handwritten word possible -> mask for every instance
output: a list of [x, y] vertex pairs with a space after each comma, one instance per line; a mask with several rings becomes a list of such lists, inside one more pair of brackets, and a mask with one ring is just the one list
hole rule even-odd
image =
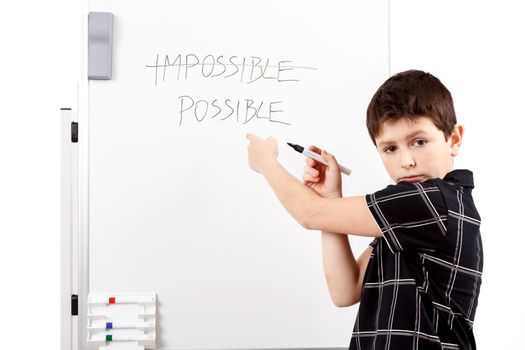
[[179, 126], [181, 126], [184, 119], [189, 118], [201, 122], [207, 119], [215, 119], [219, 121], [224, 121], [228, 119], [233, 120], [239, 123], [246, 124], [255, 118], [260, 119], [266, 119], [271, 122], [276, 122], [289, 125], [292, 124], [276, 119], [276, 114], [284, 111], [277, 108], [281, 101], [273, 101], [268, 103], [263, 101], [255, 101], [250, 99], [238, 100], [227, 99], [223, 100], [215, 99], [211, 102], [207, 100], [201, 99], [196, 101], [188, 95], [179, 96], [180, 105], [179, 112]]
[[286, 60], [280, 60], [275, 64], [270, 64], [270, 59], [252, 56], [250, 58], [234, 56], [230, 56], [227, 58], [222, 55], [218, 56], [211, 55], [207, 55], [201, 58], [194, 54], [178, 55], [174, 58], [170, 59], [169, 55], [165, 55], [163, 61], [158, 54], [156, 56], [155, 65], [146, 65], [146, 67], [154, 69], [154, 77], [156, 86], [161, 78], [165, 83], [167, 69], [176, 69], [176, 80], [187, 79], [194, 77], [215, 78], [220, 77], [233, 79], [237, 79], [242, 83], [251, 84], [261, 79], [272, 80], [278, 83], [289, 82], [298, 82], [297, 70], [315, 70], [317, 68], [291, 65], [292, 61]]

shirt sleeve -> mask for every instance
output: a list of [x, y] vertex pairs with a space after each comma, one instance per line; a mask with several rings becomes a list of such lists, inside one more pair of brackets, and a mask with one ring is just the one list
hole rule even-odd
[[395, 253], [405, 250], [435, 251], [442, 244], [446, 241], [447, 225], [447, 207], [441, 191], [435, 181], [429, 181], [422, 183], [413, 182], [413, 183], [403, 181], [395, 185], [389, 185], [385, 189], [366, 195], [366, 201], [369, 209], [378, 224], [390, 250]]

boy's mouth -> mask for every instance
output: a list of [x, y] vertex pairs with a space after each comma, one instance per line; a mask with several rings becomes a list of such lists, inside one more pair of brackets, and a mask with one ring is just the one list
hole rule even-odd
[[423, 176], [421, 175], [412, 175], [414, 176], [409, 176], [401, 178], [399, 181], [413, 182], [417, 182], [422, 180], [423, 178]]

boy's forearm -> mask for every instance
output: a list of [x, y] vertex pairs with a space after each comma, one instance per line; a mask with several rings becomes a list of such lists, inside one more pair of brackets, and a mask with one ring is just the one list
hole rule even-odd
[[324, 200], [317, 193], [297, 179], [284, 169], [280, 163], [274, 162], [267, 166], [263, 173], [264, 176], [281, 203], [285, 208], [302, 226], [307, 227], [308, 219], [312, 210], [315, 205], [316, 201]]
[[353, 304], [357, 301], [359, 293], [358, 287], [359, 275], [359, 267], [352, 251], [347, 235], [326, 232], [322, 231], [322, 249], [323, 265], [327, 284], [333, 303], [338, 306], [349, 306]]

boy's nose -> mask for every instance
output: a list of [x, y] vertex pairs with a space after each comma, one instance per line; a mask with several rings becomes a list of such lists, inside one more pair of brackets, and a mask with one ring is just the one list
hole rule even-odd
[[413, 156], [408, 152], [407, 152], [401, 155], [401, 164], [402, 168], [407, 169], [411, 168], [415, 166], [415, 161]]

